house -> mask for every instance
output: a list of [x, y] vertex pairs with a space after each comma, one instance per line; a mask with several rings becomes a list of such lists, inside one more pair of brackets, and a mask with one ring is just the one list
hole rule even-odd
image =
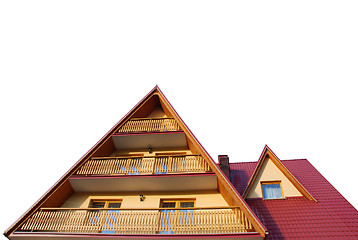
[[266, 145], [257, 163], [229, 163], [229, 157], [224, 155], [219, 156], [219, 164], [216, 164], [176, 112], [157, 85], [106, 134], [57, 182], [22, 216], [5, 231], [4, 235], [9, 239], [74, 239], [78, 240], [91, 238], [110, 239], [165, 239], [170, 238], [207, 239], [211, 238], [224, 239], [231, 238], [257, 240], [255, 239], [358, 238], [358, 212], [305, 160], [281, 161]]

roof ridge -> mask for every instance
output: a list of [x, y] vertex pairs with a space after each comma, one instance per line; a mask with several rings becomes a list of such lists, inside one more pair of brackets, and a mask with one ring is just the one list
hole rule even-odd
[[230, 164], [239, 164], [252, 163], [257, 163], [257, 161], [249, 161], [247, 162], [230, 162]]
[[305, 161], [309, 161], [305, 158], [300, 158], [298, 159], [290, 159], [280, 160], [283, 161], [300, 161], [304, 160]]
[[[304, 158], [301, 158], [297, 159], [287, 159], [281, 160], [280, 158], [280, 161], [308, 161], [308, 159]], [[256, 163], [259, 161], [245, 161], [243, 162], [230, 162], [230, 164], [241, 164], [252, 163]]]

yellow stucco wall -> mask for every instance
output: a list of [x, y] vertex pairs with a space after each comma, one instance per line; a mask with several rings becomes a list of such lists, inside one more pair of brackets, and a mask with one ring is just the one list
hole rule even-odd
[[[121, 208], [158, 208], [160, 204], [161, 199], [196, 199], [196, 207], [205, 207], [224, 206], [228, 206], [228, 205], [219, 192], [215, 190], [210, 191], [180, 192], [141, 192], [135, 193], [131, 192], [113, 193], [100, 193], [78, 192], [73, 194], [61, 207], [68, 208], [85, 208], [89, 207], [90, 201], [95, 199], [104, 200], [122, 200], [122, 204]], [[140, 194], [144, 195], [145, 199], [144, 201], [140, 201]]]
[[167, 149], [169, 148], [165, 148], [159, 149], [157, 148], [152, 150], [154, 151], [151, 153], [148, 152], [148, 149], [127, 149], [129, 150], [123, 149], [114, 151], [111, 155], [111, 157], [118, 156], [124, 156], [136, 154], [142, 154], [147, 157], [149, 156], [152, 157], [157, 156], [155, 155], [159, 153], [164, 154], [169, 152], [170, 153], [186, 154], [187, 155], [194, 154], [187, 148], [173, 148]]
[[281, 181], [282, 190], [283, 190], [284, 197], [287, 197], [302, 196], [302, 195], [297, 189], [285, 176], [277, 167], [272, 161], [271, 159], [267, 158], [264, 162], [250, 191], [248, 194], [247, 198], [260, 198], [264, 197], [262, 195], [261, 182], [266, 181]]

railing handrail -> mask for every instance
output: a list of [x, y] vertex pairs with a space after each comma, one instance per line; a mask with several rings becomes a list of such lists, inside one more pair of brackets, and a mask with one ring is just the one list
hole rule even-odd
[[148, 120], [160, 120], [171, 119], [175, 119], [172, 117], [157, 117], [153, 118], [133, 118], [128, 121], [133, 121]]
[[76, 211], [76, 210], [80, 211], [87, 210], [93, 211], [94, 210], [111, 210], [130, 211], [146, 211], [175, 210], [205, 210], [228, 209], [234, 209], [241, 208], [238, 206], [219, 206], [217, 207], [193, 207], [173, 208], [41, 208], [39, 209], [44, 211], [49, 210], [71, 210]]
[[158, 158], [171, 157], [175, 157], [198, 156], [202, 156], [198, 154], [187, 154], [185, 155], [179, 154], [177, 155], [171, 155], [153, 156], [132, 156], [124, 157], [126, 156], [114, 157], [93, 157], [90, 159], [94, 160], [117, 159], [129, 159], [146, 158]]

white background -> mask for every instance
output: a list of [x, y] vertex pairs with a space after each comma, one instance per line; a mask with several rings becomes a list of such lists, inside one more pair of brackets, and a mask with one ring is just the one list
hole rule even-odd
[[0, 1], [0, 98], [1, 206], [0, 229], [2, 233], [55, 183], [60, 177], [145, 95], [157, 84], [198, 139], [216, 161], [218, 154], [228, 154], [231, 162], [246, 161], [257, 161], [266, 143], [282, 159], [307, 158], [357, 209], [358, 197], [356, 180], [358, 131], [357, 95], [358, 65], [358, 1], [195, 1], [72, 1]]

